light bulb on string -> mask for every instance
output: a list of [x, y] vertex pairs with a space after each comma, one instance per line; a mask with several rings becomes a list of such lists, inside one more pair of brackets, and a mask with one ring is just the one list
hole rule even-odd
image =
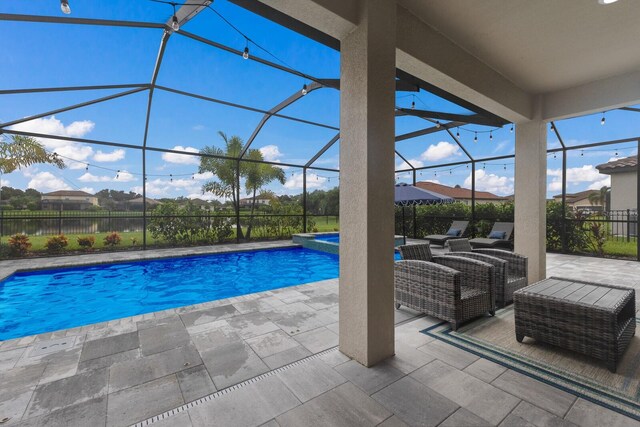
[[486, 169], [486, 163], [483, 163], [483, 170]]
[[506, 163], [504, 166], [504, 169], [506, 172], [507, 168]]
[[71, 8], [70, 8], [68, 0], [60, 0], [60, 5], [61, 11], [65, 14], [71, 14]]
[[451, 176], [452, 173], [452, 169], [449, 170]]
[[554, 124], [552, 123], [550, 123], [550, 130], [553, 131], [554, 129]]
[[85, 171], [88, 171], [89, 169], [89, 164], [86, 164]]
[[242, 56], [245, 60], [249, 59], [249, 52], [248, 39], [246, 39], [246, 45], [243, 52]]
[[436, 120], [436, 128], [440, 128], [441, 126], [440, 122], [438, 121], [440, 120]]
[[116, 175], [115, 179], [118, 180], [119, 178], [120, 169], [119, 171], [118, 169]]
[[491, 142], [493, 140], [492, 131], [490, 131], [490, 138], [489, 138]]
[[600, 124], [604, 126], [606, 122], [605, 113], [604, 111], [602, 114], [602, 118], [600, 122]]
[[584, 157], [584, 150], [581, 150], [581, 157]]
[[456, 136], [459, 140], [460, 136], [459, 129], [456, 129]]
[[192, 174], [192, 180], [195, 180], [195, 176], [196, 175]]
[[511, 124], [510, 131], [510, 133], [513, 133], [514, 128], [513, 125], [514, 124]]
[[477, 132], [475, 132], [474, 141], [475, 142], [477, 142], [478, 141]]
[[414, 110], [415, 110], [415, 101], [412, 101], [411, 105], [411, 109]]
[[172, 31], [177, 31], [181, 28], [180, 27], [176, 14], [176, 8], [174, 3], [173, 5], [173, 15], [171, 19], [171, 28], [174, 30]]
[[307, 88], [307, 84], [305, 83], [302, 88], [301, 92], [302, 96], [303, 96], [307, 95], [308, 91]]
[[170, 176], [170, 182], [173, 182], [173, 178], [172, 174], [168, 175]]

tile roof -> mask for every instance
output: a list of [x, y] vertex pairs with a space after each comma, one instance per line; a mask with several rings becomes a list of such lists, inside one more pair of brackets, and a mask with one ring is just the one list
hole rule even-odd
[[638, 156], [637, 155], [633, 156], [627, 157], [596, 166], [600, 173], [608, 174], [613, 173], [622, 172], [630, 170], [637, 169], [638, 163]]
[[[573, 193], [567, 193], [566, 195], [566, 199], [567, 203], [571, 203], [588, 198], [591, 194], [598, 193], [599, 193], [599, 190], [586, 190], [581, 192]], [[554, 199], [558, 199], [562, 197], [562, 194], [558, 194], [553, 196]]]
[[[456, 199], [472, 199], [471, 190], [460, 186], [452, 187], [441, 184], [424, 181], [422, 182], [417, 182], [416, 186], [420, 188], [438, 193]], [[491, 200], [499, 200], [501, 201], [508, 200], [508, 198], [499, 196], [486, 191], [476, 191], [476, 199]]]
[[55, 191], [43, 194], [43, 195], [48, 196], [57, 196], [68, 197], [72, 196], [79, 197], [93, 197], [95, 196], [91, 194], [83, 191], [65, 190], [57, 190], [59, 191]]

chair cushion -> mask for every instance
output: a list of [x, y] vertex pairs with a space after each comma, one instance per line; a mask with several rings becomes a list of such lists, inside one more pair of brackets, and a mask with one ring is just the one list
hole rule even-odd
[[488, 238], [493, 239], [504, 239], [506, 235], [506, 232], [502, 231], [493, 231], [489, 234]]
[[461, 300], [464, 300], [486, 294], [487, 292], [477, 288], [466, 286], [465, 287], [464, 285], [460, 287], [461, 291]]
[[456, 228], [451, 228], [447, 231], [446, 235], [449, 236], [457, 237], [460, 236], [461, 232], [461, 230]]

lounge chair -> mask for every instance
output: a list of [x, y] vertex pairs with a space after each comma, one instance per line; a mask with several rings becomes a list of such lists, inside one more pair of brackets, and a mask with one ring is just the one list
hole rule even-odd
[[481, 261], [455, 256], [432, 256], [428, 244], [404, 245], [399, 247], [403, 260], [396, 262], [394, 268], [395, 296], [396, 309], [402, 305], [449, 322], [455, 331], [462, 322], [484, 315], [489, 312], [492, 316], [495, 312], [495, 301], [494, 282], [495, 274], [493, 265]]
[[460, 238], [464, 236], [467, 226], [468, 228], [469, 221], [453, 221], [449, 229], [446, 234], [442, 235], [429, 235], [424, 238], [432, 244], [436, 244], [444, 247], [448, 240], [453, 239]]
[[[449, 243], [451, 255], [478, 259], [490, 263], [496, 267], [496, 303], [497, 307], [503, 307], [512, 302], [514, 290], [515, 291], [528, 285], [528, 261], [527, 257], [505, 250], [485, 248], [472, 249], [468, 239], [458, 239]], [[504, 274], [498, 263], [490, 260], [488, 258], [493, 258], [505, 263], [504, 270]]]
[[512, 248], [511, 237], [514, 228], [514, 224], [510, 222], [495, 222], [489, 235], [485, 238], [474, 238], [469, 241], [473, 249], [480, 248]]

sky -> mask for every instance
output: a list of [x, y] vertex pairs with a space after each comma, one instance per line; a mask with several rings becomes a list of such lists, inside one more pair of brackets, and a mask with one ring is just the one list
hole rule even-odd
[[[162, 30], [2, 21], [0, 25], [0, 89], [149, 83], [160, 43]], [[175, 34], [169, 39], [157, 83], [163, 86], [267, 110], [298, 91], [309, 81]], [[47, 165], [37, 165], [2, 176], [2, 185], [45, 192], [63, 189], [80, 189], [93, 193], [105, 188], [142, 192], [142, 151], [42, 138], [41, 143], [64, 158], [68, 168], [62, 171]], [[263, 114], [155, 90], [150, 119], [148, 146], [195, 152], [206, 146], [223, 146], [218, 131], [248, 140]], [[15, 125], [14, 130], [99, 140], [142, 146], [148, 93], [142, 92]], [[339, 78], [340, 53], [222, 0], [215, 1], [214, 8], [269, 53], [250, 43], [250, 54], [277, 61], [306, 74], [321, 78]], [[334, 130], [275, 117], [269, 120], [251, 146], [261, 150], [266, 160], [304, 165], [336, 134]], [[210, 173], [198, 174], [198, 160], [192, 156], [147, 151], [148, 197], [215, 198], [200, 191], [203, 183], [213, 178]], [[557, 127], [567, 146], [640, 136], [640, 113], [616, 110], [605, 112], [606, 124], [600, 125], [603, 113], [556, 122]], [[126, 89], [10, 95], [0, 95], [0, 122], [6, 122], [124, 91]], [[172, 7], [146, 0], [97, 2], [93, 0], [71, 0], [72, 17], [164, 22], [172, 15]], [[598, 174], [595, 165], [637, 153], [635, 144], [628, 144], [568, 153], [568, 193], [609, 185], [608, 176]], [[461, 161], [468, 159], [445, 131], [396, 143], [396, 148], [415, 168]], [[458, 130], [462, 144], [476, 158], [514, 154], [514, 135], [509, 124], [499, 130], [470, 124]], [[311, 92], [281, 112], [289, 116], [318, 122], [334, 127], [339, 127], [339, 92], [328, 87]], [[183, 26], [184, 30], [240, 50], [245, 47], [245, 39], [207, 9]], [[503, 195], [513, 194], [514, 178], [513, 159], [477, 164], [476, 189]], [[397, 92], [397, 106], [424, 109], [466, 114], [467, 110], [423, 91], [417, 94]], [[62, 16], [58, 1], [47, 0], [0, 2], [0, 13]], [[463, 166], [452, 168], [438, 168], [418, 173], [417, 179], [470, 187], [470, 168]], [[277, 194], [300, 194], [302, 187], [302, 169], [285, 167], [286, 183], [267, 186]], [[337, 172], [308, 171], [308, 190], [329, 189], [339, 184]], [[548, 155], [548, 197], [561, 191], [561, 155]], [[396, 135], [431, 126], [424, 119], [404, 116], [396, 119]], [[316, 161], [315, 166], [339, 169], [338, 143]], [[554, 133], [549, 131], [549, 148], [559, 146]], [[399, 173], [397, 182], [411, 182], [411, 174]], [[397, 156], [396, 170], [407, 169], [407, 165]]]

